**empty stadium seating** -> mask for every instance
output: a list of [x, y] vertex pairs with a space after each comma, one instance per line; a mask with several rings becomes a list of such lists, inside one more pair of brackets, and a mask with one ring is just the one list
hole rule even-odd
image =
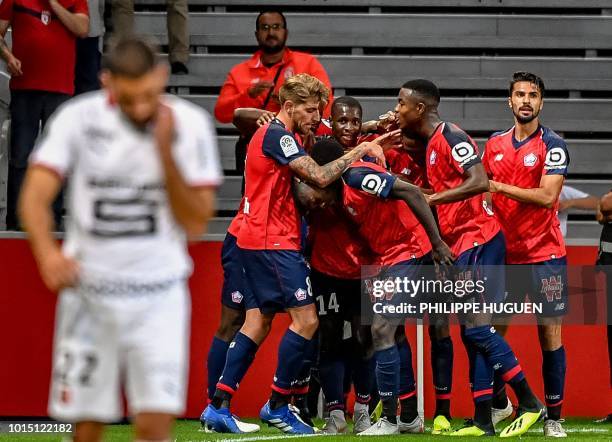
[[[230, 68], [251, 55], [256, 45], [253, 34], [255, 17], [259, 7], [285, 8], [289, 30], [288, 46], [315, 52], [328, 72], [337, 95], [352, 94], [363, 102], [366, 119], [374, 118], [395, 105], [397, 89], [406, 80], [419, 77], [432, 79], [443, 91], [441, 114], [443, 118], [457, 123], [473, 135], [482, 146], [490, 132], [511, 127], [512, 117], [505, 104], [509, 77], [515, 70], [533, 71], [544, 78], [549, 93], [542, 116], [542, 122], [567, 138], [571, 156], [570, 183], [593, 194], [602, 194], [612, 185], [612, 1], [606, 0], [386, 0], [189, 0], [192, 56], [189, 65], [191, 75], [170, 77], [170, 90], [212, 111], [218, 91]], [[220, 239], [240, 196], [240, 178], [236, 176], [233, 148], [236, 133], [232, 125], [217, 124], [223, 166], [229, 176], [220, 191], [221, 216], [211, 224], [212, 239]], [[164, 0], [136, 0], [136, 25], [138, 30], [157, 36], [162, 44], [167, 44]], [[570, 216], [570, 238], [593, 241], [599, 229], [593, 221]]]

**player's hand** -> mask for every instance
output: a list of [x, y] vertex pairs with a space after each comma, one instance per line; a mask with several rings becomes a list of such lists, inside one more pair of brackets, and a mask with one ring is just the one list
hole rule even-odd
[[383, 150], [385, 152], [390, 149], [395, 148], [402, 148], [402, 137], [401, 130], [397, 129], [380, 136], [373, 140], [373, 142], [379, 145]]
[[174, 136], [174, 118], [171, 109], [166, 105], [162, 103], [159, 106], [155, 120], [155, 124], [153, 133], [158, 147], [163, 154], [167, 154], [170, 153]]
[[423, 193], [425, 199], [428, 205], [431, 206], [435, 205], [433, 200], [432, 199], [432, 198], [434, 194], [429, 194]]
[[386, 167], [386, 162], [383, 149], [378, 143], [374, 142], [365, 142], [360, 145], [366, 148], [366, 152], [365, 154], [376, 159], [376, 163], [383, 167]]
[[492, 193], [500, 192], [501, 191], [502, 183], [497, 182], [492, 180], [489, 180], [489, 191]]
[[270, 123], [276, 116], [277, 115], [273, 112], [267, 111], [263, 111], [262, 115], [258, 118], [256, 123], [258, 127], [264, 126], [266, 124]]
[[444, 241], [440, 241], [438, 244], [432, 245], [432, 255], [438, 276], [442, 278], [446, 278], [450, 273], [451, 268], [454, 262], [455, 258], [447, 244]]
[[571, 200], [565, 200], [561, 201], [560, 199], [559, 204], [558, 211], [561, 212], [565, 211], [571, 208], [572, 206], [572, 204]]
[[274, 83], [267, 81], [260, 81], [251, 86], [247, 91], [248, 95], [252, 98], [256, 98], [266, 91], [274, 87]]
[[377, 121], [377, 132], [389, 132], [395, 130], [399, 128], [399, 123], [397, 115], [395, 111], [388, 111], [386, 114], [380, 115]]
[[78, 280], [79, 269], [76, 260], [66, 257], [59, 249], [53, 252], [47, 254], [39, 262], [40, 273], [44, 283], [49, 290], [56, 292], [64, 288], [75, 286]]
[[23, 75], [23, 73], [21, 67], [21, 61], [15, 57], [13, 55], [7, 62], [7, 68], [10, 75], [15, 77]]

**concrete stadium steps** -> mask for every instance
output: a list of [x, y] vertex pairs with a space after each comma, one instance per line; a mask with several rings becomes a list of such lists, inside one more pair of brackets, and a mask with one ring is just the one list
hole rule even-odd
[[[570, 174], [585, 174], [612, 175], [612, 140], [577, 140], [569, 139], [566, 140], [570, 154]], [[218, 136], [219, 148], [223, 170], [235, 170], [235, 155], [234, 148], [237, 136], [228, 135]], [[487, 141], [485, 138], [474, 138], [478, 145], [482, 149]]]
[[[249, 6], [266, 7], [280, 7], [284, 6], [297, 7], [315, 7], [320, 10], [326, 7], [398, 7], [405, 8], [418, 7], [437, 8], [441, 7], [448, 8], [472, 8], [477, 9], [498, 8], [561, 8], [566, 9], [611, 8], [609, 0], [540, 0], [536, 1], [530, 0], [189, 0], [189, 5], [221, 7]], [[164, 5], [166, 0], [136, 0], [136, 5]]]
[[[547, 99], [542, 116], [542, 123], [560, 132], [609, 132], [612, 128], [612, 99]], [[440, 107], [440, 114], [446, 120], [454, 122], [467, 131], [492, 132], [512, 127], [512, 116], [507, 107], [507, 98], [481, 98], [469, 97], [467, 98], [443, 98]], [[364, 109], [364, 120], [373, 119], [396, 106], [396, 97], [362, 97], [356, 96], [360, 101]], [[217, 96], [211, 95], [186, 95], [182, 97], [201, 106], [212, 113]], [[221, 128], [227, 128], [232, 126], [216, 124]]]
[[[575, 16], [462, 14], [340, 14], [286, 13], [290, 30], [289, 45], [303, 47], [394, 48], [444, 48], [577, 49], [612, 49], [612, 16]], [[192, 46], [254, 46], [253, 36], [255, 13], [191, 13], [189, 22]], [[167, 43], [165, 13], [143, 12], [136, 14], [136, 31], [157, 35], [163, 43]]]
[[[335, 89], [397, 89], [407, 80], [413, 78], [428, 78], [444, 89], [467, 90], [507, 90], [509, 78], [512, 73], [520, 70], [538, 73], [545, 81], [547, 90], [607, 91], [612, 90], [612, 58], [554, 57], [489, 57], [467, 56], [379, 56], [317, 55], [329, 75]], [[193, 54], [189, 62], [190, 75], [171, 76], [170, 85], [176, 87], [218, 87], [223, 84], [229, 71], [234, 65], [250, 58], [250, 54]]]

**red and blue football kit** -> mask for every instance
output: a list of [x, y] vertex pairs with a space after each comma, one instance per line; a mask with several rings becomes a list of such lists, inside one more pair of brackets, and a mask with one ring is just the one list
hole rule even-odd
[[398, 175], [402, 179], [421, 188], [427, 188], [429, 185], [427, 181], [426, 169], [425, 165], [418, 162], [404, 149], [399, 148], [392, 148], [385, 152], [385, 158], [387, 162], [388, 169], [393, 173]]
[[253, 293], [259, 308], [264, 314], [309, 304], [313, 302], [311, 293], [308, 266], [301, 252], [301, 233], [302, 221], [292, 193], [293, 174], [288, 166], [291, 161], [307, 155], [293, 134], [286, 130], [284, 125], [280, 120], [276, 119], [255, 132], [248, 146], [245, 170], [245, 188], [242, 224], [237, 236], [237, 244], [240, 249], [248, 285]]
[[[535, 204], [520, 202], [498, 193], [493, 193], [492, 198], [495, 214], [507, 239], [507, 264], [528, 264], [511, 269], [511, 275], [507, 278], [510, 286], [507, 302], [521, 302], [527, 294], [533, 302], [541, 302], [543, 309], [541, 316], [560, 316], [565, 314], [568, 307], [566, 251], [559, 221], [556, 215], [558, 208], [558, 199], [551, 209]], [[483, 162], [491, 179], [525, 189], [538, 188], [543, 175], [567, 175], [569, 163], [569, 155], [565, 141], [551, 129], [541, 126], [525, 140], [519, 142], [514, 136], [514, 128], [493, 134], [486, 144]]]
[[359, 161], [352, 164], [343, 175], [344, 184], [343, 204], [350, 218], [358, 227], [360, 235], [367, 241], [369, 247], [374, 255], [374, 262], [378, 265], [390, 266], [422, 257], [431, 251], [431, 246], [426, 233], [406, 203], [400, 200], [388, 199], [394, 184], [397, 178], [380, 166], [376, 164], [364, 161]]
[[[435, 130], [428, 143], [426, 152], [427, 170], [427, 177], [430, 185], [436, 193], [457, 187], [462, 184], [465, 179], [465, 171], [481, 162], [476, 143], [462, 130], [454, 124], [442, 121]], [[444, 240], [456, 256], [472, 248], [483, 244], [491, 240], [500, 230], [500, 226], [487, 206], [483, 194], [459, 201], [436, 206], [441, 233]]]
[[[491, 180], [526, 189], [539, 187], [543, 175], [561, 175], [566, 176], [570, 158], [564, 140], [551, 130], [540, 126], [531, 136], [519, 143], [514, 137], [514, 128], [504, 132], [494, 134], [486, 143], [483, 162]], [[565, 256], [566, 252], [558, 218], [556, 214], [558, 209], [558, 199], [552, 208], [548, 208], [534, 204], [520, 202], [498, 193], [493, 193], [492, 197], [495, 214], [501, 225], [507, 240], [507, 263], [512, 264], [521, 264], [537, 262]]]

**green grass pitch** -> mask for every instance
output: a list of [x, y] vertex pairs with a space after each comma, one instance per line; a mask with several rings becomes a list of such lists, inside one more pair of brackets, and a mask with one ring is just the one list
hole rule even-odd
[[[363, 441], [364, 437], [358, 437], [352, 434], [339, 436], [316, 435], [310, 436], [288, 436], [273, 428], [263, 427], [259, 433], [244, 435], [212, 434], [202, 432], [199, 421], [189, 420], [182, 420], [177, 422], [174, 434], [174, 440], [184, 442], [200, 442], [207, 441], [228, 442], [237, 441], [250, 442], [281, 441], [291, 439], [299, 441], [312, 439], [312, 442], [342, 442]], [[612, 424], [595, 424], [591, 419], [569, 419], [563, 424], [570, 440], [581, 439], [587, 439], [591, 441], [612, 441]], [[131, 425], [112, 425], [107, 427], [104, 440], [109, 442], [130, 441], [132, 433]], [[63, 441], [62, 436], [44, 435], [28, 435], [0, 434], [0, 442], [23, 441]], [[405, 435], [381, 437], [374, 437], [374, 440], [412, 440], [416, 441], [437, 440], [445, 439], [445, 436], [433, 436], [427, 433], [430, 429], [431, 422], [427, 421], [426, 434], [418, 435]], [[537, 424], [522, 438], [532, 440], [551, 440], [542, 436], [542, 424]], [[457, 426], [461, 426], [461, 421], [456, 420], [452, 423]], [[458, 440], [470, 440], [474, 438], [462, 438]]]

